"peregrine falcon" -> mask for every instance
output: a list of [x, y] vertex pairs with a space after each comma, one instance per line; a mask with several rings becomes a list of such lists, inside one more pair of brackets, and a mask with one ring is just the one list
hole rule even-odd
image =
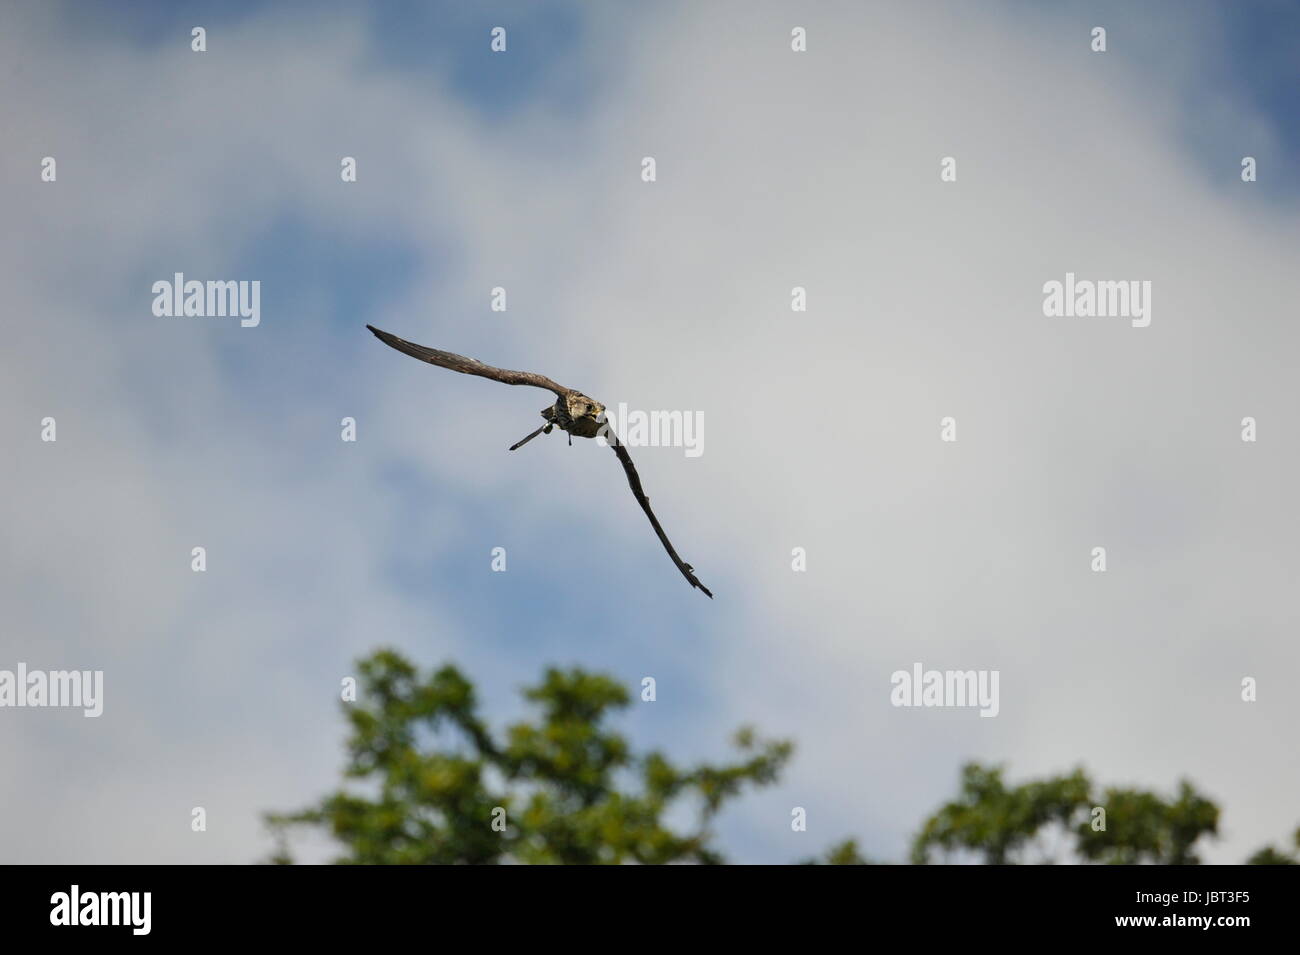
[[545, 424], [510, 447], [512, 452], [540, 434], [549, 434], [555, 426], [567, 433], [571, 445], [573, 436], [592, 438], [600, 435], [606, 438], [622, 465], [632, 491], [669, 556], [690, 584], [712, 599], [712, 593], [696, 577], [692, 567], [679, 557], [652, 510], [633, 462], [626, 449], [605, 420], [605, 405], [578, 391], [565, 387], [542, 375], [497, 368], [460, 355], [415, 344], [367, 324], [368, 329], [379, 339], [393, 348], [417, 359], [461, 373], [479, 376], [512, 385], [529, 385], [556, 393], [557, 402], [541, 411]]

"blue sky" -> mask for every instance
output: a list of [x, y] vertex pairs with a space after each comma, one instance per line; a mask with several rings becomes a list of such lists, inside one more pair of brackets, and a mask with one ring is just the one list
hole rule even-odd
[[[1171, 789], [1180, 773], [1206, 785], [1234, 825], [1218, 851], [1227, 862], [1293, 829], [1297, 769], [1276, 746], [1295, 709], [1186, 708], [1189, 687], [1214, 700], [1216, 675], [1290, 666], [1294, 615], [1274, 579], [1295, 565], [1268, 528], [1295, 523], [1283, 492], [1295, 442], [1261, 446], [1253, 464], [1211, 439], [1254, 407], [1282, 422], [1296, 397], [1289, 375], [1296, 213], [1300, 12], [1293, 4], [989, 5], [983, 9], [573, 4], [154, 4], [18, 7], [7, 32], [4, 179], [11, 316], [22, 316], [5, 357], [5, 442], [14, 448], [6, 660], [106, 669], [110, 709], [93, 732], [69, 714], [5, 714], [0, 751], [27, 770], [0, 790], [7, 814], [67, 833], [52, 844], [6, 832], [14, 861], [252, 861], [266, 849], [257, 812], [303, 805], [336, 783], [343, 727], [332, 694], [354, 658], [382, 644], [400, 645], [424, 666], [453, 659], [477, 681], [497, 724], [518, 713], [517, 688], [554, 662], [658, 679], [661, 702], [627, 714], [634, 740], [692, 758], [722, 758], [728, 732], [745, 721], [801, 744], [782, 786], [742, 803], [723, 825], [724, 846], [738, 862], [789, 862], [853, 835], [874, 855], [899, 858], [921, 814], [951, 793], [963, 758], [1007, 761], [1014, 776], [1088, 765], [1101, 779]], [[640, 449], [642, 477], [670, 536], [718, 597], [712, 604], [686, 586], [659, 548], [607, 451], [550, 437], [512, 455], [504, 448], [535, 426], [546, 395], [438, 372], [381, 347], [363, 328], [369, 322], [414, 340], [550, 375], [615, 404], [702, 410], [707, 452]], [[1162, 312], [1145, 338], [1041, 323], [1038, 287], [1075, 265], [1155, 277]], [[889, 709], [887, 674], [916, 660], [1004, 670], [1005, 714], [990, 722]], [[262, 281], [262, 325], [159, 319], [148, 312], [150, 282], [176, 273]], [[1201, 719], [1226, 738], [1257, 738], [1232, 765], [1193, 733], [1158, 759], [1123, 729]], [[1070, 576], [1099, 535], [1130, 555], [1103, 584]], [[952, 151], [963, 164], [960, 194], [935, 199], [933, 165]], [[945, 456], [931, 432], [942, 413], [963, 420], [962, 457]], [[60, 766], [94, 773], [84, 796], [53, 791]], [[188, 832], [189, 806], [204, 804], [219, 823], [206, 841]], [[809, 286], [813, 321], [791, 325], [789, 287]], [[44, 414], [59, 417], [57, 448], [30, 440]], [[198, 581], [187, 566], [194, 542], [208, 546], [212, 569]], [[1260, 157], [1260, 182], [1243, 188], [1236, 170], [1242, 154]], [[810, 27], [807, 60], [789, 54], [790, 24]], [[662, 179], [647, 189], [637, 173], [642, 155], [658, 155]], [[1087, 30], [1100, 22], [1110, 31], [1105, 58], [1087, 51]], [[802, 839], [787, 830], [794, 804], [817, 823]], [[57, 185], [32, 173], [45, 154], [59, 158]], [[358, 157], [360, 181], [339, 182], [339, 157]], [[488, 30], [508, 27], [508, 53], [489, 52]], [[343, 415], [360, 422], [355, 446], [337, 440]], [[794, 545], [809, 547], [809, 573], [789, 571]], [[191, 26], [208, 29], [208, 53], [189, 52]], [[486, 307], [494, 285], [508, 287], [508, 313]], [[1060, 683], [1093, 688], [1094, 697], [1060, 699]], [[496, 545], [508, 547], [508, 573], [488, 569]], [[1187, 643], [1172, 664], [1163, 649], [1175, 633]], [[1098, 668], [1074, 670], [1088, 639]]]

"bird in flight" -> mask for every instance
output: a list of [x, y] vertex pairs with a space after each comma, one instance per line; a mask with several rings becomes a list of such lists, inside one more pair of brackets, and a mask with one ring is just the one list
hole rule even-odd
[[545, 424], [510, 447], [513, 452], [540, 434], [549, 434], [556, 426], [568, 433], [570, 445], [574, 435], [587, 438], [603, 435], [622, 464], [632, 491], [668, 554], [688, 582], [712, 599], [712, 593], [696, 577], [692, 567], [679, 557], [653, 512], [629, 453], [605, 420], [605, 406], [579, 391], [565, 387], [542, 375], [497, 368], [460, 355], [415, 344], [367, 324], [368, 329], [384, 343], [405, 354], [431, 364], [458, 372], [487, 378], [510, 385], [529, 385], [556, 393], [557, 402], [541, 411]]

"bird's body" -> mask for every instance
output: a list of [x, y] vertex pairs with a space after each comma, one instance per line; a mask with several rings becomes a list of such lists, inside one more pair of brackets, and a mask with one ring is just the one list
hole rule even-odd
[[559, 399], [552, 407], [542, 410], [542, 415], [562, 430], [576, 437], [595, 438], [605, 425], [604, 416], [605, 409], [602, 404], [579, 392], [570, 392]]
[[650, 507], [648, 497], [644, 494], [638, 474], [626, 449], [605, 421], [605, 405], [576, 390], [565, 387], [542, 375], [497, 368], [464, 356], [412, 343], [371, 326], [365, 326], [380, 340], [403, 353], [438, 366], [462, 373], [484, 377], [511, 385], [527, 385], [552, 391], [557, 397], [556, 403], [540, 411], [547, 423], [511, 447], [512, 452], [540, 434], [548, 433], [556, 427], [572, 436], [587, 438], [605, 437], [622, 464], [633, 493], [667, 552], [687, 581], [711, 598], [712, 594], [694, 575], [693, 568], [678, 556]]

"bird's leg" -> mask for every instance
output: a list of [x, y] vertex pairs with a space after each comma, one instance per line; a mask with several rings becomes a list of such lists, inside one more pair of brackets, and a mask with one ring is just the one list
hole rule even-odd
[[540, 434], [544, 433], [549, 434], [552, 429], [553, 424], [547, 423], [513, 445], [508, 449], [511, 451], [518, 449]]

